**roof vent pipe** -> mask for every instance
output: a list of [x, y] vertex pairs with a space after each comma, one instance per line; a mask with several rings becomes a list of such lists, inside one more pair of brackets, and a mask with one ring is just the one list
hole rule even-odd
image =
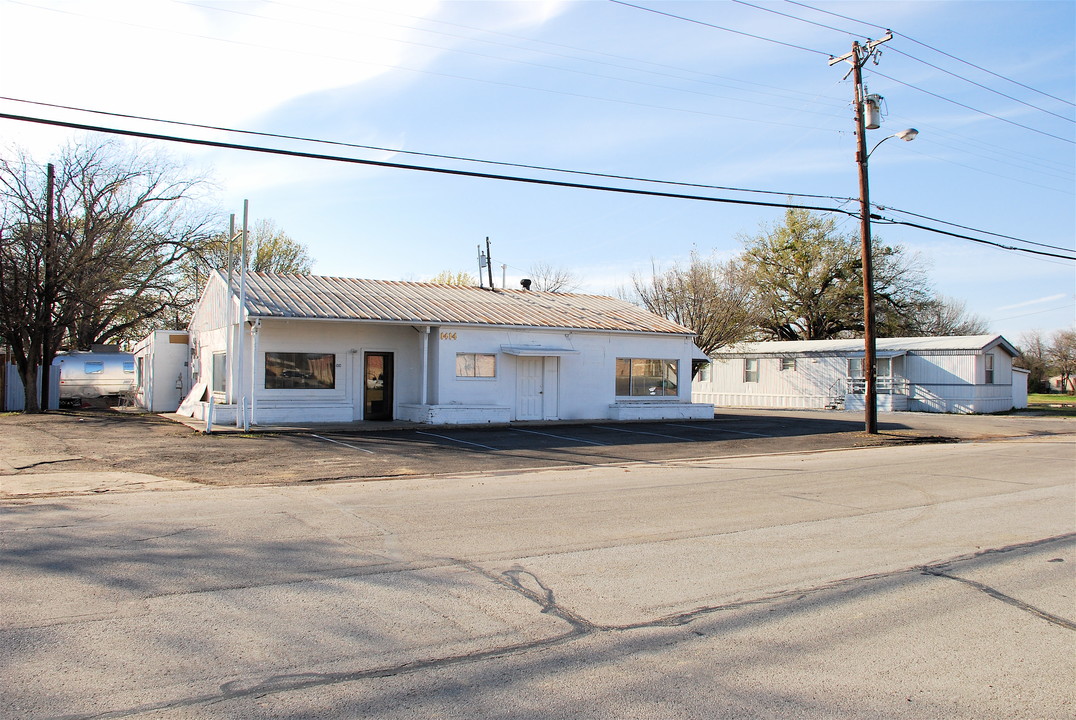
[[520, 283], [524, 291], [528, 291], [531, 289], [532, 281], [525, 278], [520, 281]]

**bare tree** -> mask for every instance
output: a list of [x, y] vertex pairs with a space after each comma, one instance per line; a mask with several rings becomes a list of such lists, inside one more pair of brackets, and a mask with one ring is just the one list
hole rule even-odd
[[917, 311], [903, 326], [903, 334], [911, 336], [952, 336], [985, 334], [989, 332], [989, 324], [982, 317], [966, 312], [966, 302], [957, 299], [940, 295], [921, 304]]
[[38, 411], [36, 365], [49, 366], [61, 344], [80, 349], [119, 338], [146, 318], [165, 317], [186, 302], [181, 296], [180, 266], [191, 250], [208, 236], [214, 218], [199, 203], [205, 180], [187, 176], [177, 164], [162, 156], [111, 140], [95, 139], [67, 144], [56, 159], [53, 242], [48, 246], [49, 282], [45, 283], [47, 202], [44, 173], [25, 151], [15, 151], [0, 161], [0, 286], [0, 332], [11, 347], [24, 382], [28, 411]]
[[736, 262], [721, 262], [703, 259], [694, 250], [687, 268], [677, 265], [662, 272], [654, 265], [650, 278], [633, 276], [634, 290], [642, 305], [652, 312], [692, 329], [696, 334], [696, 345], [708, 355], [719, 348], [748, 338], [755, 332], [759, 322], [757, 295], [742, 267]]
[[577, 291], [580, 286], [579, 278], [573, 271], [560, 267], [554, 267], [545, 263], [537, 263], [532, 265], [529, 271], [534, 290], [539, 291], [571, 293]]
[[1076, 393], [1076, 330], [1058, 330], [1053, 334], [1048, 352], [1052, 370], [1061, 376], [1061, 387], [1064, 392]]
[[1029, 370], [1028, 387], [1031, 392], [1043, 392], [1049, 390], [1050, 347], [1039, 330], [1024, 332], [1018, 340], [1020, 354], [1014, 361], [1014, 365]]

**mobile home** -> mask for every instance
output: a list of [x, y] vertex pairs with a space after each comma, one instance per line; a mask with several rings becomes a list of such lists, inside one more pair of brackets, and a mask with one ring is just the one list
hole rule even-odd
[[[879, 410], [966, 413], [991, 413], [1027, 406], [1026, 374], [1014, 369], [1011, 362], [1019, 354], [1015, 347], [999, 334], [974, 336], [891, 338], [877, 340], [876, 386]], [[711, 366], [703, 370], [693, 386], [693, 400], [724, 406], [791, 408], [839, 408], [862, 411], [864, 404], [865, 374], [863, 365], [864, 347], [862, 339], [839, 340], [756, 342], [729, 346], [713, 354]]]

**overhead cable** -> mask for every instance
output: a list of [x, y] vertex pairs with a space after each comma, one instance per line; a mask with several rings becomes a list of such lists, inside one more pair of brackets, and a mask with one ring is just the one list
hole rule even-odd
[[[893, 34], [928, 49], [968, 66], [995, 77], [1070, 106], [1076, 107], [1076, 103], [1053, 95], [1011, 78], [1000, 74], [939, 49], [902, 33], [893, 30]], [[889, 29], [882, 26], [823, 9], [811, 6], [796, 0], [785, 0], [785, 2], [818, 12], [865, 25], [884, 31]]]
[[85, 108], [10, 97], [0, 95], [0, 100], [111, 117], [136, 120], [259, 137], [289, 140], [391, 153], [517, 168], [655, 184], [750, 193], [833, 200], [837, 202], [852, 202], [852, 198], [835, 196], [752, 189], [679, 181], [662, 180], [640, 177], [560, 168], [512, 162], [480, 159], [461, 156], [407, 150], [308, 137], [233, 128]]
[[[208, 147], [237, 150], [272, 155], [320, 160], [465, 177], [496, 180], [536, 185], [589, 190], [614, 193], [749, 206], [809, 210], [858, 217], [858, 213], [840, 208], [705, 196], [640, 189], [578, 183], [530, 177], [514, 176], [355, 158], [341, 156], [206, 140], [100, 126], [0, 112], [0, 118], [79, 130]], [[930, 232], [1022, 253], [1076, 261], [1076, 256], [1065, 255], [1006, 245], [905, 221], [898, 221], [871, 215], [884, 222], [908, 226]]]
[[670, 13], [618, 0], [609, 0], [609, 2], [660, 15], [712, 28], [790, 48], [818, 54], [830, 58], [830, 53], [754, 34]]

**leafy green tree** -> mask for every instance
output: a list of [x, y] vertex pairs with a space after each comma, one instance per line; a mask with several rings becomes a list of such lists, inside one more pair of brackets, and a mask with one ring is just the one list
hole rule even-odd
[[[761, 329], [768, 335], [780, 340], [807, 340], [854, 336], [863, 332], [862, 267], [859, 238], [840, 233], [833, 219], [797, 209], [787, 209], [783, 223], [761, 229], [759, 234], [744, 238], [743, 264], [752, 282], [760, 294]], [[879, 337], [908, 334], [917, 324], [920, 312], [933, 298], [922, 262], [902, 247], [885, 245], [875, 238], [872, 255], [876, 320]]]
[[442, 284], [464, 286], [476, 286], [479, 284], [475, 276], [466, 271], [452, 271], [446, 270], [439, 273], [429, 280], [428, 282], [435, 284]]

